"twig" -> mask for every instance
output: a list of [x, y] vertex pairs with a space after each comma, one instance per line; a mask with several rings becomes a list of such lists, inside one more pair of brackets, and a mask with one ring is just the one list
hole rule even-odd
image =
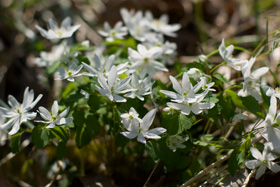
[[214, 163], [213, 163], [209, 166], [203, 170], [198, 173], [197, 175], [190, 179], [188, 181], [181, 185], [181, 187], [186, 187], [198, 179], [202, 177], [206, 174], [213, 168], [222, 163], [230, 158], [230, 156], [233, 151], [234, 150], [230, 150], [226, 156], [225, 156], [221, 159]]
[[154, 167], [152, 171], [149, 176], [144, 185], [144, 187], [147, 186], [148, 183], [151, 177], [155, 171], [158, 166], [160, 161], [158, 161], [156, 165]]
[[255, 169], [254, 171], [253, 169], [247, 177], [242, 187], [246, 187], [248, 184], [251, 178], [255, 173]]
[[63, 162], [60, 160], [59, 159], [57, 163], [58, 167], [58, 168], [56, 172], [54, 177], [53, 178], [50, 182], [51, 183], [49, 183], [44, 187], [51, 187], [51, 186], [54, 182], [54, 180], [55, 182], [57, 178], [59, 173], [61, 172], [63, 166]]
[[[15, 156], [15, 154], [14, 153], [10, 153], [0, 161], [0, 167]], [[27, 139], [23, 141], [21, 145], [19, 151], [20, 149], [20, 151], [26, 147], [30, 144], [30, 140], [28, 139]]]

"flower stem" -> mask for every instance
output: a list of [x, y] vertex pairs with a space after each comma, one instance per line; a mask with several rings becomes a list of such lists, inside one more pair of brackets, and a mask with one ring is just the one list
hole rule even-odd
[[219, 64], [212, 69], [210, 70], [210, 74], [211, 73], [221, 66], [225, 64], [224, 60], [223, 62]]
[[158, 166], [160, 162], [160, 159], [154, 167], [151, 173], [143, 186], [145, 186], [143, 187], [147, 186], [148, 183], [151, 177], [155, 171]]

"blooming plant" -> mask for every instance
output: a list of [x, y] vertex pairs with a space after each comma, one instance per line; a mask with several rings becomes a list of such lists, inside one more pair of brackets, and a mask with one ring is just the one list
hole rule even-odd
[[[261, 53], [260, 46], [265, 45], [262, 41], [253, 52], [233, 45], [226, 46], [226, 39], [222, 39], [218, 48], [208, 54], [201, 54], [196, 61], [185, 64], [181, 64], [176, 56], [177, 45], [167, 40], [165, 36], [176, 37], [176, 32], [181, 28], [180, 24], [170, 24], [167, 14], [156, 19], [149, 10], [145, 12], [121, 9], [120, 15], [124, 19], [112, 27], [106, 21], [103, 30], [98, 31], [105, 41], [99, 46], [90, 46], [87, 41], [79, 43], [67, 41], [80, 28], [80, 24], [72, 26], [69, 16], [63, 20], [60, 28], [53, 20], [49, 20], [49, 30], [36, 26], [42, 37], [56, 41], [51, 50], [42, 52], [34, 61], [45, 73], [49, 80], [59, 82], [63, 84], [51, 107], [40, 105], [36, 111], [36, 106], [44, 95], [40, 94], [35, 98], [34, 90], [25, 89], [22, 104], [12, 95], [8, 95], [8, 106], [2, 100], [0, 110], [0, 145], [5, 146], [11, 140], [11, 152], [16, 153], [20, 152], [23, 138], [30, 140], [37, 149], [33, 151], [55, 148], [56, 154], [52, 167], [45, 166], [50, 173], [50, 185], [63, 179], [57, 177], [59, 173], [76, 172], [65, 176], [71, 181], [71, 175], [82, 176], [89, 169], [82, 158], [82, 150], [91, 150], [85, 153], [93, 162], [100, 159], [102, 163], [99, 168], [106, 167], [108, 175], [115, 172], [114, 167], [126, 167], [121, 164], [123, 160], [135, 170], [145, 171], [151, 175], [142, 183], [157, 186], [161, 182], [170, 186], [208, 183], [217, 185], [230, 175], [234, 176], [241, 169], [247, 168], [251, 173], [247, 178], [254, 176], [257, 180], [270, 171], [279, 173], [280, 135], [280, 119], [277, 110], [280, 91], [262, 78], [271, 74], [275, 82], [280, 82], [274, 72], [259, 61], [259, 56], [265, 55], [269, 52]], [[238, 78], [229, 80], [216, 69], [223, 65], [228, 65]], [[75, 166], [69, 151], [70, 146], [76, 147], [73, 155], [80, 150], [81, 166]], [[234, 47], [248, 54], [248, 59], [232, 58]], [[217, 56], [221, 63], [213, 67], [211, 56]], [[267, 36], [278, 36], [278, 31]], [[153, 179], [152, 175], [156, 175], [160, 181]], [[56, 175], [51, 171], [57, 167]], [[216, 169], [219, 164], [224, 170]], [[122, 159], [117, 162], [116, 158]]]

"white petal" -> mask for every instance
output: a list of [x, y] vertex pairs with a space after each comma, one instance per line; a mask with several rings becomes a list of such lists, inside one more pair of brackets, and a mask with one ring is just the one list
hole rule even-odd
[[145, 46], [144, 46], [140, 44], [138, 44], [137, 48], [139, 53], [142, 57], [146, 57], [148, 53], [148, 51]]
[[259, 166], [261, 162], [258, 160], [250, 160], [245, 162], [245, 166], [250, 169], [254, 169]]
[[49, 111], [44, 107], [39, 107], [39, 113], [41, 117], [45, 120], [51, 120], [52, 118], [52, 117]]
[[152, 134], [159, 135], [166, 132], [166, 129], [161, 127], [159, 127], [149, 130], [148, 131], [149, 135], [151, 133]]
[[67, 107], [65, 110], [58, 115], [58, 118], [62, 118], [66, 117], [69, 112], [70, 108], [71, 107]]
[[141, 143], [146, 144], [146, 140], [142, 134], [139, 134], [137, 138], [137, 142], [138, 141]]
[[109, 87], [105, 78], [102, 74], [98, 74], [98, 81], [100, 85], [101, 85], [103, 89], [105, 89], [109, 91], [110, 88]]
[[277, 164], [273, 162], [271, 162], [271, 165], [269, 169], [273, 171], [275, 173], [279, 172], [280, 170], [280, 166]]
[[119, 133], [126, 137], [130, 139], [136, 138], [135, 137], [139, 134], [132, 132], [127, 131], [125, 132], [121, 132]]
[[258, 179], [265, 173], [266, 169], [266, 165], [262, 164], [261, 165], [257, 171], [256, 175], [256, 179]]
[[173, 89], [178, 93], [181, 94], [182, 90], [182, 88], [178, 81], [172, 76], [169, 76], [170, 79], [173, 85]]
[[15, 120], [12, 130], [8, 133], [11, 135], [12, 135], [18, 132], [19, 128], [20, 128], [21, 120], [22, 119], [18, 118]]
[[251, 151], [253, 157], [259, 160], [262, 160], [262, 155], [258, 149], [254, 147], [250, 147], [250, 151]]
[[269, 71], [269, 68], [267, 67], [263, 67], [258, 69], [257, 69], [253, 71], [251, 75], [257, 80], [258, 79]]
[[62, 27], [66, 29], [71, 26], [71, 18], [69, 17], [67, 17], [62, 21], [61, 26]]
[[55, 100], [52, 106], [52, 110], [51, 108], [52, 114], [53, 116], [57, 116], [58, 114], [58, 110], [59, 110], [58, 106], [58, 102]]
[[151, 125], [152, 124], [157, 111], [158, 110], [154, 109], [150, 111], [143, 117], [143, 120], [142, 118], [145, 128], [146, 128], [148, 129]]
[[69, 123], [73, 121], [73, 118], [71, 117], [67, 118], [62, 118], [55, 123], [58, 125], [60, 125]]
[[110, 88], [114, 86], [116, 81], [117, 81], [117, 71], [116, 66], [113, 66], [109, 72], [108, 79], [108, 84]]

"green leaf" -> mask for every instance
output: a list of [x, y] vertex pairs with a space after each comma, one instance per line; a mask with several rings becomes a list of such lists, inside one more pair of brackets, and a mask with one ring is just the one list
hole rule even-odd
[[60, 141], [58, 144], [56, 154], [58, 159], [63, 159], [65, 156], [67, 152], [67, 149], [66, 142]]
[[212, 134], [204, 134], [206, 135], [201, 135], [200, 138], [201, 139], [193, 143], [196, 145], [205, 146], [207, 146], [213, 142], [210, 142], [213, 138]]
[[62, 93], [62, 98], [64, 99], [68, 97], [70, 93], [76, 90], [77, 86], [76, 87], [75, 83], [71, 82], [69, 83], [68, 84]]
[[23, 134], [19, 133], [21, 134], [16, 134], [12, 136], [11, 141], [11, 147], [12, 151], [11, 149], [12, 153], [13, 153], [15, 154], [19, 152], [20, 145], [21, 139], [21, 135]]
[[48, 130], [40, 125], [39, 125], [35, 127], [34, 127], [32, 131], [32, 141], [35, 145], [35, 146], [39, 148], [43, 148], [44, 146], [48, 144], [49, 138], [49, 134]]
[[203, 101], [205, 102], [209, 102], [216, 103], [220, 100], [215, 96], [217, 95], [212, 94], [210, 91], [204, 98]]
[[[167, 137], [162, 137], [161, 139], [148, 141], [145, 146], [146, 150], [151, 158], [155, 161], [161, 160], [167, 167], [167, 170], [172, 170], [173, 168], [177, 168], [179, 169], [187, 167], [187, 165], [189, 165], [191, 157], [186, 157], [185, 154], [181, 154], [182, 149], [179, 149], [175, 152], [174, 152], [166, 145], [167, 139]], [[184, 149], [191, 149], [191, 146], [188, 146]]]
[[228, 166], [228, 170], [232, 176], [234, 176], [236, 172], [239, 168], [240, 167], [240, 163], [244, 162], [245, 158], [245, 151], [240, 151], [238, 147], [237, 149], [234, 150], [231, 155], [229, 159]]
[[56, 127], [49, 129], [50, 132], [56, 137], [60, 140], [66, 143], [68, 141], [69, 137], [69, 133], [67, 129], [65, 128], [56, 126]]
[[99, 109], [100, 109], [101, 104], [100, 100], [101, 101], [100, 97], [96, 94], [93, 94], [92, 96], [91, 94], [88, 100], [88, 104], [90, 107], [92, 112], [93, 110], [94, 112], [98, 110]]
[[94, 116], [90, 115], [91, 116], [87, 116], [87, 117], [84, 124], [79, 126], [78, 127], [75, 134], [75, 140], [78, 147], [79, 148], [81, 148], [89, 143], [92, 139], [95, 134], [99, 134], [99, 131], [100, 127], [97, 122], [96, 118]]
[[60, 64], [60, 61], [58, 61], [56, 62], [50, 66], [48, 67], [47, 68], [47, 74], [51, 75], [52, 74], [56, 71]]
[[226, 90], [226, 92], [230, 97], [231, 95], [232, 100], [236, 106], [240, 107], [241, 108], [249, 111], [253, 113], [257, 116], [263, 118], [265, 117], [265, 114], [262, 113], [262, 109], [259, 105], [257, 100], [251, 96], [243, 97], [239, 97], [236, 92], [235, 92], [231, 90]]
[[224, 97], [223, 94], [219, 94], [217, 97], [219, 100], [218, 106], [221, 106], [222, 108], [220, 112], [223, 117], [228, 121], [230, 121], [235, 114], [235, 110], [236, 108], [235, 104], [234, 104], [232, 99], [234, 98], [230, 97]]
[[183, 132], [185, 130], [187, 130], [191, 128], [194, 121], [195, 121], [195, 116], [193, 115], [189, 115], [192, 117], [187, 117], [187, 116], [181, 113], [180, 113], [178, 117], [179, 125], [178, 131], [177, 134], [179, 134]]
[[215, 72], [213, 73], [213, 77], [214, 77], [224, 83], [231, 85], [231, 82], [230, 84], [229, 80], [226, 79], [222, 74]]
[[179, 116], [177, 113], [173, 115], [168, 115], [167, 112], [162, 112], [162, 119], [161, 123], [162, 127], [166, 128], [167, 129], [167, 133], [170, 135], [175, 135], [178, 133], [179, 125], [178, 115]]

